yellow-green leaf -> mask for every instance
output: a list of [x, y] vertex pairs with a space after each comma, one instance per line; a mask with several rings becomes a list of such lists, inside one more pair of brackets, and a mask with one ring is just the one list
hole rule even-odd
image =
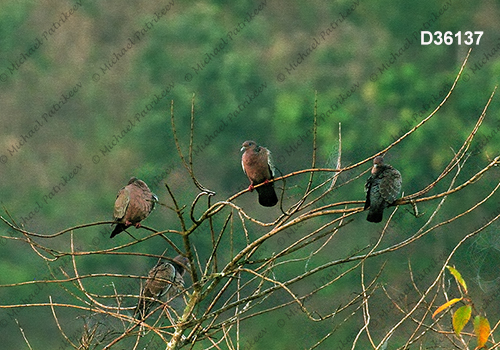
[[464, 305], [456, 310], [453, 316], [452, 322], [453, 324], [453, 329], [458, 337], [460, 333], [469, 320], [471, 316], [472, 307], [469, 305]]
[[458, 283], [463, 287], [466, 293], [467, 293], [467, 286], [465, 281], [462, 277], [460, 273], [454, 267], [448, 266], [447, 267], [450, 272], [455, 278]]
[[488, 339], [491, 329], [490, 330], [490, 325], [488, 321], [485, 317], [480, 316], [476, 316], [474, 320], [474, 331], [478, 339], [478, 348], [479, 348], [483, 347], [486, 343]]
[[442, 305], [434, 312], [432, 316], [433, 318], [440, 312], [454, 304], [462, 300], [462, 298], [455, 298], [451, 300]]

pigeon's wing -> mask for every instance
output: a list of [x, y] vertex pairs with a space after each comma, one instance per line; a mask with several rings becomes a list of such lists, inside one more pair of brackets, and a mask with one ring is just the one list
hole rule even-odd
[[183, 276], [179, 273], [176, 273], [175, 280], [174, 282], [177, 288], [178, 287], [180, 289], [184, 288], [184, 280]]
[[124, 218], [128, 207], [130, 202], [130, 191], [128, 187], [129, 186], [126, 186], [119, 191], [115, 202], [114, 209], [114, 213], [113, 215], [115, 220], [120, 220]]
[[153, 193], [151, 191], [145, 182], [141, 181], [140, 182], [139, 186], [136, 186], [137, 195], [137, 199], [140, 205], [143, 212], [142, 215], [144, 220], [149, 215], [154, 208], [155, 204], [158, 200], [158, 197]]
[[271, 178], [274, 178], [275, 174], [275, 167], [271, 153], [266, 147], [265, 150], [267, 153], [267, 162], [271, 176]]
[[176, 273], [175, 268], [172, 263], [166, 262], [160, 262], [149, 272], [148, 279], [144, 288], [143, 296], [150, 297], [159, 298], [166, 294], [171, 287], [175, 280]]
[[366, 195], [366, 199], [364, 207], [365, 210], [369, 208], [370, 206], [370, 201], [371, 189], [373, 182], [373, 178], [371, 175], [367, 180], [365, 184], [364, 190]]
[[247, 172], [246, 172], [245, 165], [242, 157], [241, 165], [243, 170], [243, 171], [245, 174], [246, 175], [248, 176]]
[[401, 191], [402, 183], [402, 179], [401, 175], [399, 171], [391, 167], [391, 168], [387, 169], [383, 172], [379, 188], [382, 198], [390, 204], [397, 200]]
[[184, 284], [185, 284], [183, 276], [179, 271], [176, 271], [175, 278], [173, 282], [173, 287], [169, 289], [166, 293], [166, 299], [167, 301], [171, 299], [176, 297], [180, 291], [184, 290]]
[[151, 193], [150, 204], [151, 202], [150, 210], [150, 214], [151, 212], [155, 207], [155, 204], [159, 201], [158, 197], [153, 193]]

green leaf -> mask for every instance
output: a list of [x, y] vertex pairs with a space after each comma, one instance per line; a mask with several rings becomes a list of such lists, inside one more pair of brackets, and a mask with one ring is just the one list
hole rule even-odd
[[448, 266], [447, 267], [450, 272], [455, 278], [458, 283], [463, 287], [466, 293], [467, 293], [467, 286], [464, 279], [462, 277], [460, 273], [454, 267]]
[[432, 316], [433, 318], [440, 312], [452, 305], [462, 300], [462, 298], [455, 298], [451, 300], [442, 305], [434, 312]]
[[453, 329], [458, 337], [460, 333], [469, 320], [471, 316], [472, 307], [469, 305], [465, 305], [457, 309], [453, 316], [452, 322], [453, 324]]
[[476, 347], [480, 348], [483, 347], [486, 343], [488, 339], [491, 329], [490, 330], [490, 325], [488, 321], [485, 317], [480, 316], [476, 316], [474, 320], [474, 331], [478, 339], [478, 346]]

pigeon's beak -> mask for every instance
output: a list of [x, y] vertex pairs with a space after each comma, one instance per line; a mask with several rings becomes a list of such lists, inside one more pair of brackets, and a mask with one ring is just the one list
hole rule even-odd
[[244, 145], [240, 150], [240, 151], [244, 151], [245, 149]]

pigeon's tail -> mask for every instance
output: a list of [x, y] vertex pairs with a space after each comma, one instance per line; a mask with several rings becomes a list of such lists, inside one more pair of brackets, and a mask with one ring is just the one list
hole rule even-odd
[[278, 202], [278, 198], [275, 191], [273, 184], [274, 183], [269, 183], [262, 186], [257, 187], [256, 190], [258, 192], [259, 202], [262, 206], [271, 207], [277, 204]]
[[115, 227], [110, 236], [110, 238], [112, 238], [118, 234], [124, 231], [127, 227], [125, 224], [118, 223]]
[[383, 206], [379, 206], [375, 207], [371, 206], [367, 217], [367, 221], [377, 223], [381, 222], [383, 218], [383, 212], [384, 208]]

